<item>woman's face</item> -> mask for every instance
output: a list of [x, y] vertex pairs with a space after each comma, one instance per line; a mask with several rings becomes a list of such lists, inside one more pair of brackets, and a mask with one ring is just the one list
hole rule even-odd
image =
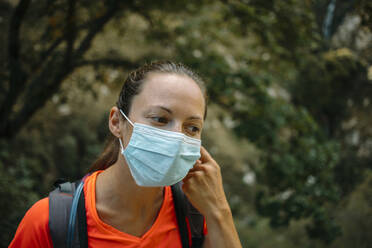
[[[145, 81], [139, 94], [133, 97], [132, 103], [129, 113], [129, 118], [134, 124], [136, 122], [149, 125], [158, 128], [170, 131], [179, 132], [194, 138], [200, 139], [203, 125], [203, 120], [205, 108], [205, 101], [201, 90], [197, 84], [189, 77], [175, 74], [163, 73], [149, 73]], [[124, 132], [124, 146], [126, 147], [131, 135], [130, 129], [126, 128], [126, 132]], [[127, 121], [126, 126], [130, 125]]]

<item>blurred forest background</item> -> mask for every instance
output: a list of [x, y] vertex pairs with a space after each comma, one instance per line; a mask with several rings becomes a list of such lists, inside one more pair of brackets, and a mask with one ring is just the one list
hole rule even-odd
[[207, 82], [210, 100], [203, 142], [222, 167], [225, 188], [244, 247], [339, 247], [372, 247], [372, 1], [368, 0], [179, 0], [175, 1], [163, 0], [108, 0], [104, 1], [76, 0], [0, 0], [0, 199], [0, 247], [7, 246], [26, 210], [37, 200], [48, 195], [56, 178], [78, 179], [82, 176], [102, 150], [108, 133], [107, 122], [109, 108], [114, 105], [127, 72], [146, 62], [164, 59], [183, 62], [200, 73]]

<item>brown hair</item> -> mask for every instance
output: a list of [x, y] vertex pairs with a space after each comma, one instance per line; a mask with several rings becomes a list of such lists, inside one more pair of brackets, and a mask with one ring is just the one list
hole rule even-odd
[[[140, 93], [143, 84], [147, 75], [152, 72], [176, 74], [189, 77], [199, 86], [205, 99], [205, 110], [204, 119], [206, 118], [207, 110], [207, 97], [205, 84], [199, 76], [184, 64], [167, 61], [158, 61], [147, 64], [129, 73], [127, 78], [124, 83], [117, 102], [116, 104], [119, 109], [121, 109], [128, 117], [133, 97]], [[92, 165], [88, 172], [106, 169], [117, 161], [120, 145], [118, 139], [110, 133], [104, 150]]]

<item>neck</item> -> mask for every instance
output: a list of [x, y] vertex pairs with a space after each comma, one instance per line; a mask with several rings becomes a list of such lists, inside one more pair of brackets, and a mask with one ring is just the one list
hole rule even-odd
[[98, 175], [96, 183], [96, 202], [97, 210], [102, 209], [104, 213], [108, 213], [114, 217], [118, 213], [123, 218], [128, 220], [133, 219], [142, 221], [151, 225], [155, 220], [159, 210], [163, 201], [163, 187], [142, 187], [137, 185], [130, 173], [130, 171], [123, 156], [119, 155], [118, 161], [107, 169]]

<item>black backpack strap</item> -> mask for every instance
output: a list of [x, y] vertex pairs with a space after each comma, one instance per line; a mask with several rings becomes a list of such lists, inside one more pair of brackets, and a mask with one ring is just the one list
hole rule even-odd
[[84, 248], [88, 248], [87, 226], [86, 216], [85, 199], [85, 197], [83, 191], [81, 195], [82, 196], [80, 196], [77, 209], [78, 213], [77, 212], [78, 218], [78, 230], [80, 247]]
[[190, 228], [192, 240], [192, 248], [198, 248], [203, 246], [204, 240], [204, 216], [188, 201], [186, 195], [185, 197], [186, 201], [187, 217], [189, 221]]
[[68, 182], [64, 182], [66, 183], [59, 184], [53, 191], [49, 193], [49, 224], [50, 234], [55, 248], [63, 248], [67, 246], [66, 241], [68, 225], [69, 218], [71, 209], [72, 197], [75, 191], [75, 184]]
[[75, 192], [72, 200], [70, 213], [67, 232], [67, 248], [79, 248], [80, 246], [79, 238], [77, 238], [81, 236], [78, 233], [77, 227], [78, 223], [76, 220], [78, 219], [77, 216], [77, 211], [79, 200], [80, 199], [82, 194], [84, 194], [83, 189], [84, 183], [83, 181], [79, 181], [75, 183]]
[[[74, 193], [81, 181], [81, 179], [73, 183], [67, 182], [58, 184], [57, 181], [56, 189], [49, 193], [49, 227], [54, 247], [58, 248], [61, 247], [68, 247], [67, 238], [70, 231], [71, 233], [71, 227], [69, 231], [69, 227], [73, 197], [78, 197]], [[85, 199], [83, 191], [77, 200], [77, 207], [75, 215], [77, 215], [78, 222], [76, 222], [72, 231], [73, 235], [72, 247], [77, 248], [81, 247], [84, 248], [88, 247], [87, 236], [86, 211], [85, 210]]]
[[[181, 238], [182, 246], [184, 248], [197, 248], [202, 247], [204, 240], [204, 235], [203, 231], [204, 227], [204, 217], [194, 208], [185, 195], [182, 190], [180, 182], [176, 184], [171, 186], [174, 202], [177, 219], [178, 224]], [[191, 232], [192, 242], [192, 246], [190, 246], [189, 241], [189, 232]], [[189, 223], [189, 227], [187, 226], [186, 217]]]
[[175, 210], [181, 239], [182, 245], [183, 248], [188, 248], [190, 247], [189, 243], [188, 226], [187, 228], [186, 217], [186, 206], [184, 197], [183, 193], [179, 192], [181, 191], [180, 185], [178, 183], [176, 184], [171, 186], [172, 193], [173, 197]]

